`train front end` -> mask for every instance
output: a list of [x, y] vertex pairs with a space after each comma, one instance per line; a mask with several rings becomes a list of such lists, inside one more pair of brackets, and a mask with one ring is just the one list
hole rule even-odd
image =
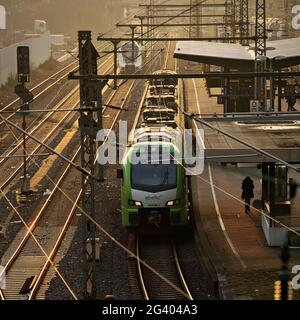
[[[141, 229], [147, 226], [154, 226], [155, 228], [166, 227], [182, 227], [188, 225], [188, 213], [187, 192], [185, 170], [180, 161], [180, 153], [174, 144], [162, 142], [160, 143], [151, 143], [139, 143], [131, 147], [125, 157], [123, 164], [122, 213], [122, 223], [125, 228], [132, 229]], [[141, 161], [135, 161], [137, 157]], [[167, 161], [167, 155], [169, 155], [169, 159]], [[149, 157], [151, 152], [152, 159]]]
[[119, 64], [120, 72], [122, 73], [129, 74], [137, 72], [142, 69], [142, 52], [141, 48], [138, 43], [134, 41], [135, 42], [129, 42], [122, 45], [120, 49], [119, 60]]

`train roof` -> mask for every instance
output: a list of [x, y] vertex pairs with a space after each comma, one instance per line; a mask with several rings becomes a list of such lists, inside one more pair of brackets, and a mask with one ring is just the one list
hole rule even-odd
[[174, 109], [167, 106], [158, 105], [152, 106], [154, 105], [148, 105], [150, 106], [146, 106], [143, 112], [148, 111], [155, 111], [153, 110], [161, 111], [165, 111], [169, 110], [175, 112]]
[[162, 88], [176, 88], [176, 85], [172, 84], [163, 84], [160, 83], [156, 85], [150, 84], [149, 87], [151, 88], [153, 87], [157, 88], [155, 87]]
[[174, 71], [167, 69], [160, 69], [162, 70], [158, 70], [152, 73], [155, 75], [162, 75], [169, 74], [174, 75], [178, 74]]
[[176, 100], [176, 98], [174, 94], [159, 94], [153, 95], [155, 94], [150, 94], [148, 95], [147, 95], [146, 99], [158, 99], [165, 100], [169, 98], [170, 99]]
[[179, 130], [166, 126], [161, 126], [159, 127], [144, 127], [139, 129], [134, 132], [132, 139], [132, 144], [136, 143], [144, 139], [144, 140], [147, 139], [147, 142], [150, 138], [157, 139], [159, 136], [163, 139], [168, 140], [171, 142], [175, 143], [175, 141], [179, 138], [181, 134]]
[[[136, 143], [129, 146], [127, 150], [127, 152], [122, 162], [126, 162], [134, 153], [139, 152], [146, 154], [150, 152], [155, 152], [155, 147], [163, 147], [168, 148], [169, 151], [177, 155], [181, 154], [180, 153], [179, 149], [173, 142], [169, 141], [141, 141]], [[148, 148], [151, 147], [150, 149]]]
[[[132, 40], [131, 42], [127, 42], [122, 45], [121, 44], [120, 51], [122, 51], [125, 49], [128, 50], [128, 49], [132, 49]], [[136, 49], [139, 49], [140, 51], [141, 47], [136, 41], [133, 41], [134, 45], [135, 50]]]
[[[134, 159], [134, 164], [139, 164], [139, 162], [143, 164], [167, 164], [172, 163], [180, 165], [182, 157], [180, 151], [176, 145], [170, 142], [158, 141], [160, 142], [140, 142], [133, 145], [128, 148], [126, 154], [123, 159], [123, 166], [128, 166], [126, 165], [131, 164]], [[166, 157], [161, 157], [164, 155], [166, 156], [167, 153], [171, 156], [167, 159]], [[157, 160], [157, 155], [160, 157]]]

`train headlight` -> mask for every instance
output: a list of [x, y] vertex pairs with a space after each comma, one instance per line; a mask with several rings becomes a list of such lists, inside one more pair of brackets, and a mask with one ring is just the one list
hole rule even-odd
[[172, 200], [167, 202], [166, 206], [170, 207], [175, 206], [180, 204], [180, 200], [178, 199], [174, 200]]
[[128, 202], [130, 206], [142, 207], [143, 206], [142, 202], [138, 201], [130, 200]]

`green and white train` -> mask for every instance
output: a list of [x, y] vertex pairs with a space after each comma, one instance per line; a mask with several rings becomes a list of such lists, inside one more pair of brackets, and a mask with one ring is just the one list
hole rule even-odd
[[[175, 227], [186, 226], [188, 222], [188, 212], [187, 189], [185, 170], [180, 161], [181, 155], [176, 145], [171, 142], [160, 141], [154, 142], [145, 141], [136, 143], [129, 147], [123, 162], [122, 177], [123, 175], [122, 200], [122, 223], [125, 228], [133, 228], [142, 227], [146, 225], [153, 225], [157, 227]], [[167, 155], [171, 155], [168, 160]], [[137, 157], [140, 161], [138, 164]]]
[[[125, 153], [123, 160], [122, 169], [119, 173], [119, 177], [123, 179], [121, 200], [122, 204], [122, 224], [125, 228], [132, 229], [139, 229], [143, 230], [146, 226], [152, 226], [159, 228], [181, 228], [187, 226], [189, 220], [187, 183], [185, 170], [182, 164], [182, 155], [179, 148], [176, 144], [176, 137], [180, 132], [179, 126], [176, 128], [162, 122], [164, 121], [158, 121], [159, 125], [144, 125], [143, 109], [140, 116], [140, 123], [139, 128], [135, 133]], [[162, 107], [162, 112], [164, 112], [163, 106], [155, 106], [156, 109]], [[149, 112], [149, 106], [143, 108]]]

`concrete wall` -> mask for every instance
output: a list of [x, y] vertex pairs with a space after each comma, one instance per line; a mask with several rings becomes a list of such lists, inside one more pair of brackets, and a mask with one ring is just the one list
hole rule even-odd
[[16, 76], [17, 72], [17, 46], [29, 46], [30, 50], [30, 56], [31, 68], [34, 69], [38, 67], [43, 63], [48, 60], [51, 56], [51, 42], [49, 33], [46, 33], [36, 38], [31, 38], [4, 48], [0, 50], [0, 86], [5, 84], [10, 76]]
[[[270, 247], [280, 247], [284, 245], [287, 239], [288, 234], [288, 230], [282, 227], [270, 227], [268, 223], [269, 222], [267, 218], [262, 214], [261, 216], [262, 218], [261, 223], [262, 221], [262, 226], [267, 242]], [[291, 228], [294, 230], [300, 232], [300, 227], [296, 228]]]

